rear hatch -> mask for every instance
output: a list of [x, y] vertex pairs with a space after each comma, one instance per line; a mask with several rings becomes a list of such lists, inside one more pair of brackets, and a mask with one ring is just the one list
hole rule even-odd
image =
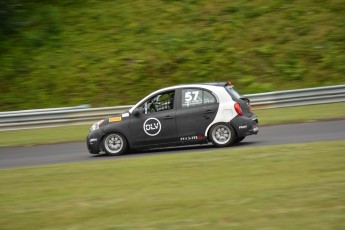
[[241, 96], [241, 95], [236, 89], [233, 85], [226, 85], [225, 88], [226, 90], [230, 95], [234, 101], [238, 103], [243, 113], [243, 117], [244, 116], [251, 118], [254, 115], [251, 110], [250, 101], [248, 98]]

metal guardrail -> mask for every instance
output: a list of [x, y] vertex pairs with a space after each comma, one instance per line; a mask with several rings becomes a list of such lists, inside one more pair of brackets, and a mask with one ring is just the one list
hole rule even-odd
[[[49, 127], [92, 123], [104, 117], [123, 112], [130, 109], [133, 105], [111, 107], [95, 108], [91, 108], [87, 105], [80, 105], [82, 106], [60, 108], [29, 110], [5, 112], [0, 112], [0, 131]], [[280, 91], [256, 94], [244, 95], [251, 100], [251, 104], [254, 109], [276, 108], [283, 107], [307, 105], [340, 102], [345, 101], [345, 85], [339, 85], [335, 86], [314, 88], [310, 88], [294, 90]]]
[[47, 109], [47, 111], [43, 110], [39, 112], [33, 111], [28, 112], [24, 110], [25, 111], [18, 111], [18, 113], [13, 112], [9, 113], [9, 112], [0, 113], [0, 131], [11, 130], [27, 129], [34, 128], [40, 128], [62, 126], [71, 125], [86, 124], [94, 122], [104, 117], [109, 116], [113, 114], [120, 113], [130, 109], [132, 106], [129, 105], [127, 106], [105, 107], [101, 108], [88, 108], [70, 107], [70, 109], [64, 109], [60, 111], [59, 109]]
[[345, 101], [345, 85], [336, 85], [338, 86], [333, 86], [313, 88], [309, 88], [293, 90], [279, 91], [265, 93], [245, 95], [252, 101], [253, 108], [257, 109], [274, 108], [295, 106], [310, 105], [316, 104], [329, 103], [340, 102]]

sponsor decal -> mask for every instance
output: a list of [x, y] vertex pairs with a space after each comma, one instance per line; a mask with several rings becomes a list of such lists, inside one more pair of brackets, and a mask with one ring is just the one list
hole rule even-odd
[[122, 116], [123, 118], [128, 117], [129, 117], [129, 113], [126, 113], [122, 114]]
[[90, 139], [90, 142], [94, 142], [98, 140], [95, 138], [92, 139]]
[[239, 126], [239, 129], [247, 129], [247, 125], [243, 125], [245, 126]]
[[117, 122], [122, 120], [122, 117], [111, 117], [113, 118], [109, 118], [109, 122]]
[[203, 136], [188, 136], [186, 137], [181, 137], [180, 140], [183, 141], [188, 141], [197, 140], [201, 140], [205, 137]]
[[[202, 97], [201, 90], [188, 90], [185, 92], [183, 92], [184, 96], [183, 97], [183, 101], [182, 105], [183, 107], [187, 107], [195, 105], [201, 105], [202, 103]], [[185, 91], [184, 89], [183, 91]]]
[[144, 123], [143, 128], [146, 134], [150, 136], [155, 136], [159, 134], [161, 130], [161, 124], [159, 120], [155, 118], [148, 118]]

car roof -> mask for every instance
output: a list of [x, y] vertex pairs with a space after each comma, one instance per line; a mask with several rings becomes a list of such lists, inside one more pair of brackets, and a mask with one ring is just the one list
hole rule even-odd
[[153, 92], [152, 94], [168, 90], [173, 90], [181, 88], [198, 87], [209, 89], [211, 89], [213, 87], [225, 87], [227, 83], [228, 82], [209, 82], [205, 83], [199, 83], [183, 84], [172, 86], [167, 87], [159, 89]]
[[186, 84], [176, 85], [177, 89], [179, 86], [183, 86], [183, 87], [187, 85], [189, 86], [198, 85], [205, 85], [218, 86], [223, 87], [228, 83], [226, 82], [208, 82], [204, 83], [198, 83]]

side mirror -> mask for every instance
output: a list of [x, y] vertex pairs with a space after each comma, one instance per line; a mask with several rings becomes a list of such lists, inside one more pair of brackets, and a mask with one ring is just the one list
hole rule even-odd
[[137, 108], [133, 111], [133, 115], [136, 116], [138, 116], [145, 113], [145, 109], [143, 108]]

